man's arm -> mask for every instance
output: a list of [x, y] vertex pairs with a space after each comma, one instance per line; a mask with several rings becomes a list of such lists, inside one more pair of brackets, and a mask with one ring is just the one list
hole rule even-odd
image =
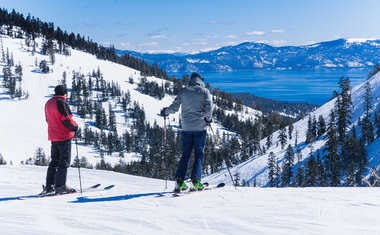
[[169, 107], [165, 109], [165, 114], [167, 115], [172, 114], [178, 111], [181, 104], [181, 99], [180, 94], [178, 94], [174, 101], [172, 103]]
[[62, 116], [62, 122], [64, 126], [70, 130], [75, 131], [79, 130], [78, 129], [78, 126], [74, 120], [72, 118], [72, 114], [68, 105], [68, 104], [61, 99], [57, 99], [57, 107], [59, 112]]
[[209, 121], [213, 120], [212, 119], [212, 100], [210, 92], [206, 89], [205, 96], [205, 118]]

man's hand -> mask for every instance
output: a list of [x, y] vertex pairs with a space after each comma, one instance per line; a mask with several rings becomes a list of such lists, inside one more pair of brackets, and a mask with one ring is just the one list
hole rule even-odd
[[160, 113], [160, 115], [164, 117], [168, 116], [166, 113], [166, 108], [163, 108]]
[[212, 123], [212, 119], [209, 120], [205, 117], [204, 119], [207, 124], [211, 124]]

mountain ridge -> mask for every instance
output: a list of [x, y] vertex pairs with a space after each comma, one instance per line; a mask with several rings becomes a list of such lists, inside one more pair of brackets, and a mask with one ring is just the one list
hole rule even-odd
[[380, 39], [357, 39], [351, 38], [345, 39], [341, 38], [336, 40], [319, 42], [308, 45], [294, 46], [283, 46], [277, 47], [259, 42], [244, 42], [234, 46], [227, 46], [214, 50], [193, 54], [177, 55], [165, 53], [154, 54], [129, 51], [116, 50], [117, 54], [122, 55], [126, 53], [141, 59], [150, 64], [157, 63], [159, 67], [171, 73], [186, 73], [194, 71], [205, 72], [247, 71], [256, 69], [275, 70], [308, 70], [331, 69], [366, 69], [368, 70], [380, 61]]

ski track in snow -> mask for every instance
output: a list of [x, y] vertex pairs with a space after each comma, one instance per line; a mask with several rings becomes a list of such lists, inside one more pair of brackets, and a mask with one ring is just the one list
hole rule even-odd
[[[380, 213], [380, 188], [252, 188], [240, 188], [236, 190], [230, 186], [219, 189], [176, 198], [168, 197], [156, 197], [154, 193], [165, 191], [165, 181], [133, 176], [106, 171], [82, 169], [82, 177], [84, 186], [100, 183], [104, 186], [110, 184], [116, 184], [114, 189], [104, 192], [93, 192], [53, 197], [18, 200], [8, 199], [21, 195], [34, 194], [40, 190], [40, 179], [45, 176], [46, 167], [30, 166], [0, 166], [1, 177], [0, 184], [0, 220], [1, 234], [145, 234], [380, 234], [380, 222], [377, 217]], [[79, 187], [77, 169], [69, 168], [68, 184], [73, 187]], [[169, 189], [173, 186], [174, 182], [169, 182]]]

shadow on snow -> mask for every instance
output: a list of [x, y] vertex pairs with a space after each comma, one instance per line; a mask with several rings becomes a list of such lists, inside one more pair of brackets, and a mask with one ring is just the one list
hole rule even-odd
[[[142, 193], [140, 194], [131, 194], [116, 196], [109, 197], [95, 198], [82, 197], [78, 197], [76, 201], [72, 201], [68, 203], [82, 203], [99, 202], [118, 201], [128, 200], [136, 198], [152, 196], [159, 194], [157, 193]], [[160, 193], [162, 193], [161, 191]]]

